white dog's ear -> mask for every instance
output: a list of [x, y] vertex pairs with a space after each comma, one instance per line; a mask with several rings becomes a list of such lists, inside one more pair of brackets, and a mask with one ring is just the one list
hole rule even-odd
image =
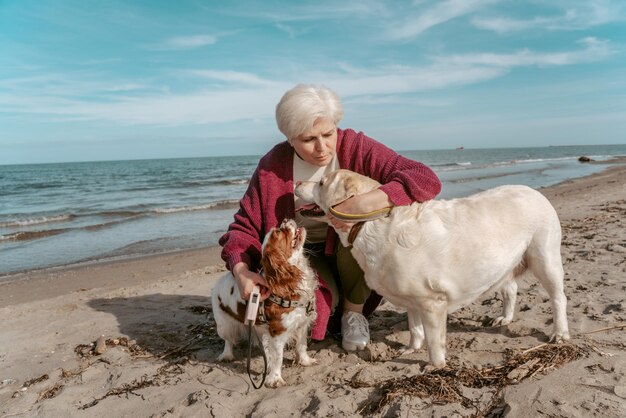
[[351, 177], [347, 177], [343, 183], [345, 191], [345, 195], [351, 197], [360, 194], [359, 187], [361, 183], [357, 178], [353, 177], [349, 176]]

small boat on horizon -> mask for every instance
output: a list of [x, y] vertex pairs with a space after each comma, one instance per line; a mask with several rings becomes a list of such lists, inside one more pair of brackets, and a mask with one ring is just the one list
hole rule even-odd
[[457, 150], [464, 150], [464, 146], [460, 146], [455, 149]]

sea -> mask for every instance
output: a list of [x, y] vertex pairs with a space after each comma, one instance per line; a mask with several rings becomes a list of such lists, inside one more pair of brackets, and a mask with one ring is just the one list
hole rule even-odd
[[[44, 268], [132, 257], [215, 245], [230, 223], [260, 156], [234, 156], [173, 159], [88, 162], [0, 166], [0, 280], [10, 280], [10, 274]], [[435, 171], [443, 183], [443, 190], [438, 199], [462, 197], [503, 184], [523, 184], [536, 188], [546, 187], [570, 179], [585, 176], [605, 169], [607, 165], [579, 163], [578, 158], [585, 155], [599, 162], [626, 155], [626, 145], [594, 145], [590, 146], [558, 146], [527, 148], [468, 149], [400, 151], [403, 156], [425, 163]]]

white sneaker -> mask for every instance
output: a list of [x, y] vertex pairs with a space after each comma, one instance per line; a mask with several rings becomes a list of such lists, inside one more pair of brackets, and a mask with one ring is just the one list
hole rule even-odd
[[368, 343], [369, 343], [370, 339], [369, 327], [367, 319], [362, 314], [351, 311], [346, 311], [342, 317], [342, 346], [347, 351], [363, 350]]

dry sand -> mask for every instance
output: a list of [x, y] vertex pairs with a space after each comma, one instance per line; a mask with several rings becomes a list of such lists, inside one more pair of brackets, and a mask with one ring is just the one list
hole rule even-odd
[[[210, 288], [223, 271], [216, 248], [16, 275], [10, 282], [0, 284], [0, 416], [157, 416], [358, 416], [365, 413], [380, 416], [505, 416], [622, 417], [626, 410], [626, 329], [614, 327], [626, 322], [626, 165], [618, 164], [602, 173], [542, 190], [558, 210], [563, 226], [563, 256], [572, 346], [556, 347], [547, 345], [528, 351], [545, 343], [551, 326], [551, 310], [545, 291], [531, 280], [521, 282], [515, 322], [506, 327], [491, 328], [483, 325], [500, 311], [501, 299], [491, 294], [448, 317], [448, 370], [439, 374], [420, 376], [427, 359], [426, 351], [401, 356], [400, 349], [409, 339], [404, 313], [389, 304], [381, 305], [371, 320], [372, 344], [360, 354], [346, 354], [332, 338], [308, 346], [320, 364], [305, 368], [292, 364], [293, 352], [286, 353], [283, 375], [289, 385], [279, 389], [252, 389], [245, 370], [245, 343], [235, 350], [240, 359], [228, 365], [214, 362], [222, 347], [210, 315]], [[417, 395], [420, 381], [450, 401]], [[565, 347], [581, 357], [572, 361], [556, 357]], [[94, 355], [92, 344], [103, 335], [104, 354]], [[521, 381], [517, 384], [494, 374], [511, 371]], [[374, 413], [384, 393], [388, 402]], [[257, 371], [262, 366], [257, 355], [252, 362]], [[514, 355], [526, 356], [514, 365]], [[382, 385], [395, 377], [395, 384]], [[612, 329], [586, 334], [607, 327]], [[527, 356], [541, 354], [535, 360]]]

